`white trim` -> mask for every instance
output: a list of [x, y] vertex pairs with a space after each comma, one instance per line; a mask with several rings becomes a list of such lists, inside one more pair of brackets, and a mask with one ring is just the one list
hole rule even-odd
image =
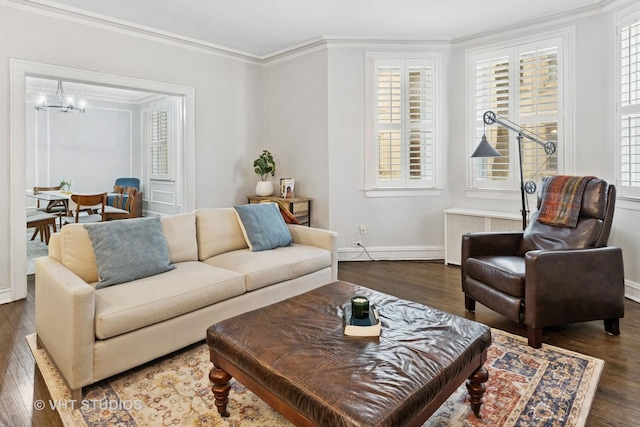
[[[176, 193], [172, 191], [154, 190], [150, 190], [149, 203], [152, 203], [161, 205], [176, 206]], [[171, 203], [167, 202], [156, 199], [155, 196], [162, 194], [166, 194], [171, 196]], [[152, 180], [150, 181], [154, 181], [156, 180]]]
[[638, 303], [640, 303], [640, 283], [634, 282], [627, 280], [625, 280], [625, 297], [634, 301]]
[[[343, 248], [338, 248], [338, 261], [371, 261], [372, 257], [375, 260], [440, 260], [444, 259], [444, 246], [407, 246], [405, 247], [366, 247], [366, 249], [349, 247]], [[371, 257], [367, 255], [367, 251]]]
[[184, 192], [184, 201], [185, 211], [195, 210], [196, 203], [195, 154], [195, 89], [189, 86], [179, 85], [77, 69], [10, 58], [9, 63], [10, 72], [9, 109], [9, 198], [10, 202], [9, 213], [9, 276], [11, 292], [10, 297], [12, 301], [25, 298], [27, 294], [26, 279], [26, 242], [24, 235], [26, 204], [25, 198], [26, 178], [25, 170], [26, 158], [25, 142], [26, 138], [25, 116], [26, 112], [26, 76], [34, 76], [63, 79], [65, 80], [161, 93], [184, 97], [185, 103], [185, 141], [183, 147], [185, 167], [180, 190]]
[[370, 198], [400, 197], [438, 197], [442, 195], [442, 190], [434, 188], [400, 188], [396, 189], [392, 188], [374, 188], [372, 189], [365, 189], [364, 192], [365, 197]]
[[264, 57], [195, 39], [130, 22], [124, 21], [55, 3], [43, 0], [0, 0], [0, 6], [6, 6], [59, 19], [127, 35], [204, 53], [252, 63], [260, 62]]
[[614, 54], [613, 70], [614, 80], [613, 100], [614, 104], [613, 114], [614, 132], [614, 170], [615, 182], [618, 189], [618, 199], [637, 200], [640, 198], [640, 187], [623, 186], [621, 180], [621, 156], [622, 152], [621, 141], [622, 137], [621, 126], [622, 111], [621, 86], [621, 49], [620, 40], [622, 27], [640, 21], [640, 5], [634, 5], [623, 10], [615, 14], [613, 18], [613, 26], [614, 30], [612, 43]]

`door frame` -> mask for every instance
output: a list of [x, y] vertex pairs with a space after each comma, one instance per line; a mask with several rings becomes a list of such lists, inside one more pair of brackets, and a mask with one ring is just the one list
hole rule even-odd
[[183, 97], [184, 101], [184, 137], [180, 155], [178, 155], [181, 181], [179, 190], [183, 196], [183, 209], [188, 212], [195, 210], [196, 204], [195, 186], [196, 181], [195, 128], [195, 87], [180, 85], [61, 66], [28, 61], [12, 58], [8, 61], [10, 66], [9, 115], [9, 157], [10, 161], [9, 174], [9, 269], [10, 289], [0, 292], [0, 304], [26, 298], [27, 294], [26, 267], [26, 241], [25, 237], [26, 203], [25, 197], [26, 183], [26, 77], [42, 77], [88, 84], [151, 92]]

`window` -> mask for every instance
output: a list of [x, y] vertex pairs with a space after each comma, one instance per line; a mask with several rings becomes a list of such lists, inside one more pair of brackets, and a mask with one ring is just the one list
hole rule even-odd
[[181, 124], [180, 119], [182, 112], [182, 99], [178, 97], [172, 97], [168, 96], [152, 102], [148, 105], [148, 109], [144, 109], [144, 119], [148, 149], [149, 179], [153, 180], [172, 181], [175, 179], [175, 170], [177, 161], [176, 157], [181, 138]]
[[526, 138], [522, 139], [523, 180], [538, 180], [542, 177], [559, 174], [559, 156], [562, 152], [563, 106], [563, 36], [549, 39], [522, 43], [518, 45], [471, 53], [470, 64], [471, 109], [475, 124], [473, 129], [471, 150], [477, 145], [484, 133], [502, 157], [473, 159], [471, 185], [473, 189], [520, 189], [517, 138], [516, 133], [496, 124], [484, 125], [483, 114], [490, 109], [498, 115], [535, 134], [543, 141], [554, 141], [558, 149], [551, 157], [546, 154], [543, 147]]
[[150, 138], [149, 145], [150, 173], [152, 179], [163, 178], [167, 176], [169, 171], [168, 140], [168, 109], [164, 108], [151, 108], [149, 115], [149, 127], [150, 131], [149, 134]]
[[618, 86], [618, 105], [617, 112], [619, 150], [618, 163], [618, 175], [620, 187], [620, 194], [635, 197], [640, 197], [640, 10], [621, 18], [618, 24], [619, 31], [618, 48], [619, 61]]
[[437, 112], [436, 104], [437, 96], [437, 61], [434, 55], [405, 57], [397, 54], [367, 54], [368, 103], [367, 126], [368, 131], [367, 142], [368, 153], [367, 172], [367, 189], [395, 189], [434, 188], [437, 182], [436, 176]]

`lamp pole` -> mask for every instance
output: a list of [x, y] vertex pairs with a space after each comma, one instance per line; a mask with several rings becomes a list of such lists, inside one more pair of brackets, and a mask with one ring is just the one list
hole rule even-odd
[[556, 145], [550, 141], [542, 141], [534, 136], [535, 134], [513, 123], [489, 110], [484, 113], [483, 118], [484, 123], [488, 125], [496, 123], [512, 131], [517, 133], [519, 169], [520, 187], [521, 194], [523, 231], [526, 228], [528, 216], [528, 211], [526, 208], [526, 201], [525, 190], [528, 194], [531, 188], [531, 193], [535, 192], [535, 183], [529, 188], [529, 182], [526, 189], [525, 186], [523, 171], [522, 148], [522, 137], [526, 138], [536, 143], [544, 148], [545, 152], [548, 156], [556, 152]]
[[519, 131], [516, 140], [517, 138], [518, 148], [519, 169], [520, 181], [521, 202], [522, 206], [521, 210], [522, 220], [522, 226], [524, 231], [527, 225], [528, 215], [528, 211], [526, 208], [526, 200], [524, 184], [523, 168], [522, 151], [522, 143], [521, 145], [523, 135]]

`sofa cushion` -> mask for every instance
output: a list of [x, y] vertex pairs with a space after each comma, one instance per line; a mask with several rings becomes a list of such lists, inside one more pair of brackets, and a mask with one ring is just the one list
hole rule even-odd
[[176, 317], [245, 293], [244, 278], [241, 274], [198, 262], [191, 261], [176, 264], [176, 269], [157, 275], [136, 280], [117, 286], [113, 286], [97, 290], [95, 294], [96, 302], [95, 327], [96, 338], [106, 339]]
[[198, 256], [201, 261], [216, 255], [227, 252], [248, 247], [241, 230], [235, 209], [230, 208], [220, 208], [198, 209], [196, 212], [196, 224], [198, 248]]
[[234, 207], [237, 213], [243, 234], [251, 251], [262, 251], [291, 245], [293, 240], [276, 203], [258, 203], [260, 204], [239, 205]]
[[255, 252], [246, 249], [229, 252], [215, 256], [203, 262], [215, 266], [239, 272], [245, 275], [246, 291], [252, 291], [276, 283], [300, 277], [331, 266], [331, 251], [312, 246], [293, 244], [292, 246], [282, 247], [270, 250]]
[[114, 221], [83, 225], [88, 232], [96, 258], [99, 280], [96, 289], [98, 289], [165, 272], [175, 268], [170, 262], [169, 252], [166, 240], [159, 217], [132, 219], [124, 221]]
[[166, 238], [170, 256], [170, 262], [173, 263], [188, 261], [198, 261], [198, 250], [196, 234], [196, 214], [193, 212], [184, 214], [170, 215], [161, 217], [162, 228]]
[[50, 244], [57, 246], [57, 250], [50, 250], [50, 255], [59, 254], [59, 261], [67, 268], [87, 283], [93, 283], [98, 281], [98, 274], [95, 256], [91, 242], [87, 231], [82, 224], [67, 224], [59, 232], [54, 234], [55, 238]]

